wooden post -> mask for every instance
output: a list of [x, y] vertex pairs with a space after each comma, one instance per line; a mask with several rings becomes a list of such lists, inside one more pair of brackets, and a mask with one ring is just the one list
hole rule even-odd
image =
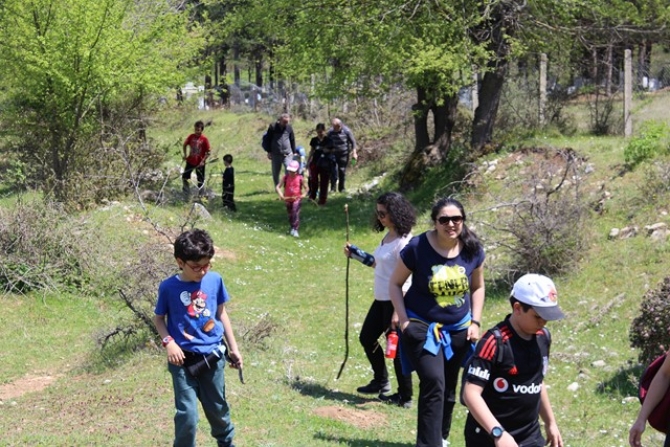
[[632, 126], [632, 118], [631, 114], [632, 106], [632, 53], [630, 49], [626, 49], [624, 55], [624, 118], [624, 136], [628, 137], [632, 136], [633, 129]]
[[472, 105], [472, 109], [473, 113], [475, 112], [479, 104], [478, 103], [478, 73], [476, 69], [473, 69], [473, 75], [472, 94], [471, 99]]
[[540, 55], [540, 68], [539, 91], [539, 124], [541, 127], [545, 125], [545, 116], [547, 97], [547, 56], [545, 52]]

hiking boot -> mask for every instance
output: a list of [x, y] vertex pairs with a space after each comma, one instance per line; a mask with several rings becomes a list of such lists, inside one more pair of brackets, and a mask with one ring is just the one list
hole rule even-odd
[[387, 395], [381, 394], [379, 395], [379, 399], [383, 402], [393, 405], [396, 405], [407, 409], [411, 408], [412, 404], [412, 399], [405, 400], [400, 397], [399, 393], [395, 393], [391, 395]]
[[380, 394], [387, 393], [391, 391], [391, 387], [388, 381], [380, 382], [376, 380], [372, 380], [368, 385], [362, 386], [357, 388], [357, 392], [365, 394]]

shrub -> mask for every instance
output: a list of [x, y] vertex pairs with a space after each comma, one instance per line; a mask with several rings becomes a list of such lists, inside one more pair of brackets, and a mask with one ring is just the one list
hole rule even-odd
[[654, 121], [649, 121], [642, 124], [640, 133], [632, 139], [624, 149], [624, 158], [625, 162], [629, 167], [633, 167], [646, 160], [651, 159], [667, 151], [668, 149], [668, 142], [666, 138], [668, 131], [668, 126], [664, 122]]
[[506, 194], [511, 191], [520, 191], [521, 195], [516, 197], [499, 197], [494, 223], [487, 224], [496, 230], [495, 235], [487, 235], [488, 242], [504, 250], [497, 258], [500, 263], [491, 267], [511, 280], [521, 274], [531, 272], [552, 275], [568, 272], [576, 266], [583, 252], [586, 233], [585, 223], [589, 210], [587, 195], [582, 189], [577, 165], [581, 161], [572, 150], [552, 151], [540, 149], [531, 149], [537, 152], [544, 152], [544, 156], [531, 154], [532, 161], [517, 176], [513, 176], [500, 194]]
[[670, 160], [666, 159], [657, 159], [647, 167], [644, 173], [644, 181], [639, 183], [639, 187], [641, 198], [644, 202], [649, 204], [662, 203], [667, 203], [666, 197], [670, 192]]
[[640, 306], [640, 313], [632, 322], [629, 334], [629, 338], [632, 347], [640, 349], [638, 360], [645, 365], [650, 362], [659, 355], [668, 350], [670, 343], [670, 277], [665, 277], [657, 289], [650, 289], [645, 293]]
[[70, 217], [55, 203], [45, 203], [37, 200], [29, 202], [19, 201], [13, 209], [0, 209], [0, 250], [3, 254], [3, 259], [0, 265], [0, 289], [6, 292], [23, 293], [35, 290], [56, 289], [63, 287], [80, 287], [87, 280], [85, 269], [88, 259], [88, 254], [86, 238], [92, 234], [83, 224]]

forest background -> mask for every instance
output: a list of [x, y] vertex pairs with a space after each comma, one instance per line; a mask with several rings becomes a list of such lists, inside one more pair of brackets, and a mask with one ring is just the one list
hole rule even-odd
[[[421, 220], [414, 233], [429, 229], [428, 210], [435, 197], [453, 194], [466, 204], [469, 222], [481, 237], [487, 252], [485, 327], [505, 316], [510, 285], [521, 272], [540, 271], [555, 278], [568, 319], [551, 326], [555, 341], [548, 383], [563, 436], [569, 446], [626, 446], [627, 431], [637, 411], [636, 382], [644, 363], [668, 347], [667, 208], [670, 191], [670, 159], [668, 139], [668, 66], [668, 1], [615, 1], [353, 2], [321, 1], [170, 2], [9, 0], [0, 5], [0, 225], [2, 305], [0, 337], [7, 344], [0, 354], [0, 445], [169, 445], [172, 431], [172, 393], [163, 355], [147, 317], [151, 316], [158, 281], [176, 271], [168, 245], [181, 230], [197, 225], [211, 231], [218, 247], [213, 267], [222, 274], [233, 297], [230, 309], [246, 361], [246, 386], [228, 373], [227, 384], [240, 446], [397, 446], [413, 444], [416, 412], [387, 406], [352, 391], [369, 380], [368, 367], [355, 338], [372, 296], [372, 272], [356, 264], [347, 269], [342, 251], [348, 218], [351, 241], [371, 250], [381, 237], [369, 228], [375, 197], [385, 190], [403, 190], [416, 206]], [[293, 114], [298, 143], [306, 146], [315, 123], [339, 115], [354, 131], [360, 143], [360, 162], [352, 171], [349, 194], [333, 195], [324, 209], [304, 203], [301, 239], [288, 238], [285, 210], [275, 199], [266, 158], [259, 146], [261, 133], [283, 110]], [[205, 120], [217, 161], [208, 165], [206, 199], [193, 203], [179, 195], [180, 144], [197, 119]], [[621, 92], [625, 49], [633, 50], [635, 65], [634, 135], [624, 140]], [[236, 156], [238, 214], [225, 213], [220, 204], [220, 159], [226, 152]], [[545, 53], [549, 62], [547, 99], [539, 99], [539, 63]], [[348, 314], [350, 356], [341, 380], [334, 380], [346, 347], [344, 331]], [[190, 80], [204, 91], [177, 101], [177, 90]], [[649, 446], [661, 443], [651, 429], [644, 437]], [[456, 428], [466, 419], [462, 406], [455, 416]], [[207, 427], [202, 425], [198, 442], [207, 445]], [[462, 434], [456, 429], [451, 445], [462, 445]]]

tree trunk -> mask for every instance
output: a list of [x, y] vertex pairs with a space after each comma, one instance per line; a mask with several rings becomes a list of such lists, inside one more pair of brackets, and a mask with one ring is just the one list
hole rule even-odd
[[472, 128], [471, 142], [472, 150], [476, 152], [481, 152], [486, 145], [492, 142], [493, 131], [496, 117], [499, 106], [506, 74], [508, 63], [506, 58], [497, 60], [497, 64], [493, 61], [488, 64], [497, 66], [491, 70], [487, 70], [482, 80], [479, 90], [479, 105], [476, 110], [473, 121]]
[[[415, 148], [401, 174], [399, 185], [402, 190], [411, 189], [419, 185], [427, 169], [441, 164], [446, 157], [451, 146], [451, 137], [455, 122], [458, 100], [457, 95], [449, 95], [441, 98], [441, 106], [434, 98], [429, 98], [425, 88], [417, 87], [417, 102], [413, 107], [415, 131]], [[428, 125], [429, 112], [433, 112], [434, 126], [433, 141], [430, 141]]]

